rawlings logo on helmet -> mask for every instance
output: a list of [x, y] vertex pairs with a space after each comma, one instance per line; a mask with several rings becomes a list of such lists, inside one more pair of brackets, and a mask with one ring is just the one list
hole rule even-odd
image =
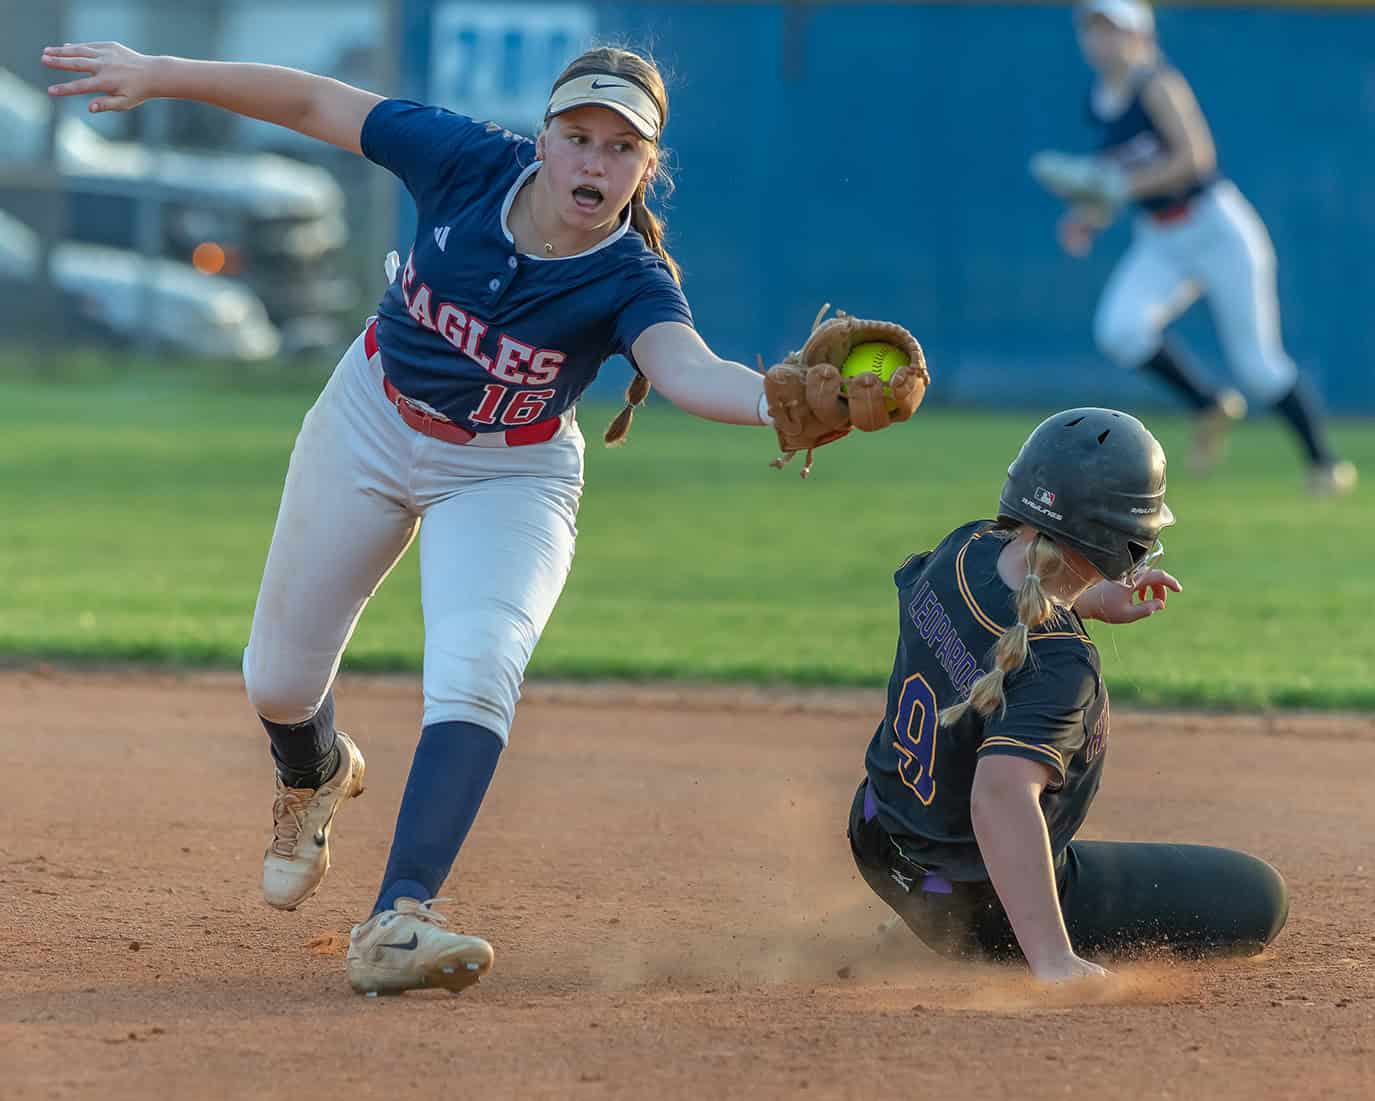
[[1063, 514], [1046, 507], [1038, 502], [1022, 496], [1021, 500], [1022, 504], [1035, 512], [1055, 520], [1060, 521], [1064, 519]]

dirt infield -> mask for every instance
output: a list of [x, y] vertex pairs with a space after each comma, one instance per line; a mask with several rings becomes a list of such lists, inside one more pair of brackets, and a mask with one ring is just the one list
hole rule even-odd
[[941, 963], [903, 931], [879, 934], [884, 913], [851, 868], [843, 825], [878, 696], [809, 696], [807, 712], [792, 693], [546, 687], [531, 689], [487, 803], [449, 887], [456, 926], [489, 937], [498, 955], [493, 975], [460, 998], [430, 991], [386, 1000], [352, 996], [342, 975], [343, 938], [371, 905], [419, 722], [414, 680], [345, 678], [338, 712], [368, 756], [369, 793], [345, 809], [335, 830], [335, 868], [320, 895], [294, 914], [272, 912], [259, 901], [257, 879], [270, 816], [270, 768], [263, 739], [233, 677], [37, 671], [0, 674], [3, 833], [0, 837], [0, 1098], [177, 1098], [475, 1097], [772, 1098], [1375, 1098], [1375, 722], [1341, 717], [1241, 718], [1117, 714], [1106, 778], [1086, 835], [1232, 844], [1266, 856], [1288, 876], [1294, 901], [1289, 926], [1263, 958], [1238, 962], [1133, 964], [1093, 1000], [1035, 989], [1017, 970]]

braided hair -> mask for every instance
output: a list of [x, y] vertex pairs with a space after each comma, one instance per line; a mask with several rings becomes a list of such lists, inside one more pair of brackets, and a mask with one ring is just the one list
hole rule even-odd
[[1043, 588], [1043, 581], [1057, 574], [1065, 563], [1057, 543], [1038, 531], [1027, 549], [1027, 573], [1016, 595], [1017, 622], [1005, 630], [994, 647], [994, 666], [974, 681], [966, 699], [943, 710], [940, 717], [943, 726], [955, 725], [970, 709], [985, 718], [1006, 708], [1004, 688], [1006, 678], [1023, 667], [1028, 657], [1030, 630], [1054, 616], [1056, 607]]

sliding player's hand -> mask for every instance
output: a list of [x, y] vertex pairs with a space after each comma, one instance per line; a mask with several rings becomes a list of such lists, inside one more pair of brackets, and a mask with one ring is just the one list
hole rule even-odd
[[1075, 603], [1075, 610], [1083, 617], [1114, 624], [1132, 623], [1149, 617], [1165, 608], [1170, 590], [1177, 593], [1182, 591], [1179, 581], [1167, 572], [1159, 569], [1150, 569], [1139, 578], [1134, 588], [1128, 588], [1118, 582], [1104, 580], [1088, 588]]
[[1039, 981], [1055, 983], [1070, 982], [1085, 979], [1102, 979], [1111, 977], [1112, 972], [1071, 952], [1065, 956], [1033, 966], [1033, 973]]

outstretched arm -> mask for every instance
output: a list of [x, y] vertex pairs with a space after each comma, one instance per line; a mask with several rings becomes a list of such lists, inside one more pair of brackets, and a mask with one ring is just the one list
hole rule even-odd
[[167, 56], [147, 56], [110, 41], [49, 47], [43, 52], [43, 64], [52, 69], [89, 75], [48, 87], [52, 96], [91, 95], [90, 112], [125, 111], [154, 98], [183, 99], [206, 103], [249, 117], [279, 125], [359, 154], [362, 123], [382, 97], [339, 81], [294, 69], [258, 64], [201, 61]]
[[1053, 981], [1107, 974], [1102, 968], [1077, 956], [1073, 951], [1060, 907], [1046, 822], [1039, 803], [1040, 795], [1052, 777], [1052, 769], [1035, 761], [1008, 755], [983, 755], [976, 768], [971, 798], [971, 817], [978, 846], [992, 882], [1033, 973], [1040, 979]]
[[770, 424], [763, 395], [763, 376], [743, 364], [725, 360], [715, 355], [692, 326], [677, 322], [661, 322], [648, 328], [635, 340], [632, 350], [635, 362], [646, 377], [668, 400], [686, 412], [709, 420], [738, 425]]

